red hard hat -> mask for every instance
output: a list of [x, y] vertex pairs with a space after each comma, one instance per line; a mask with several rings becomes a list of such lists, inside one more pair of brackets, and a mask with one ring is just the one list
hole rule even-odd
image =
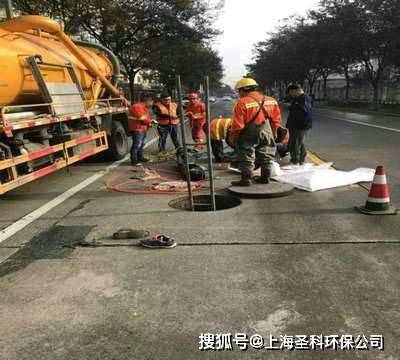
[[199, 98], [198, 94], [196, 93], [190, 93], [186, 96], [188, 100], [198, 100]]

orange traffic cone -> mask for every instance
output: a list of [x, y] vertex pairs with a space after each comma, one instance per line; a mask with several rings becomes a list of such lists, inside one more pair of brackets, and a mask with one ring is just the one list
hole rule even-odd
[[375, 175], [369, 194], [367, 201], [365, 206], [360, 207], [356, 207], [356, 209], [365, 214], [372, 215], [394, 215], [398, 213], [398, 210], [391, 205], [390, 200], [389, 189], [385, 173], [383, 166], [378, 166], [376, 169]]

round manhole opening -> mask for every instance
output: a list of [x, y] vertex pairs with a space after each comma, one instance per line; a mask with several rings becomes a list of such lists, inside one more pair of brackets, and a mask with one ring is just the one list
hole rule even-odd
[[[216, 211], [226, 210], [240, 206], [242, 202], [240, 198], [234, 196], [228, 195], [215, 195]], [[199, 212], [205, 212], [212, 211], [211, 199], [211, 195], [197, 195], [193, 197], [194, 201], [194, 211]], [[184, 197], [182, 198], [175, 199], [169, 202], [169, 206], [172, 208], [185, 211], [191, 211], [191, 209], [189, 197]]]

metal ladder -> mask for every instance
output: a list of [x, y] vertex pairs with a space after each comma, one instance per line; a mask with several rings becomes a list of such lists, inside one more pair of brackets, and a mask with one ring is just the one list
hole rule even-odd
[[[187, 184], [191, 211], [196, 211], [197, 207], [205, 206], [210, 207], [212, 211], [216, 211], [215, 189], [214, 182], [214, 175], [211, 145], [210, 126], [210, 113], [209, 90], [209, 76], [205, 77], [204, 83], [206, 111], [206, 143], [187, 143], [186, 138], [183, 109], [182, 96], [183, 96], [182, 91], [181, 79], [179, 75], [176, 78], [178, 98], [178, 103], [180, 116], [182, 144], [183, 147], [185, 168]], [[209, 203], [195, 203], [191, 184], [190, 171], [188, 157], [188, 146], [201, 145], [206, 145], [207, 151], [208, 170], [209, 190]]]
[[[59, 105], [54, 105], [56, 99], [62, 102], [71, 98], [74, 100], [79, 97], [82, 102], [81, 108], [81, 112], [86, 112], [85, 99], [85, 95], [73, 66], [69, 63], [65, 64], [65, 65], [43, 62], [41, 58], [37, 56], [31, 56], [27, 58], [27, 62], [32, 72], [34, 78], [38, 86], [39, 90], [45, 101], [49, 104], [51, 112], [56, 115], [66, 109], [69, 105], [63, 107]], [[67, 70], [73, 85], [67, 89], [63, 89], [61, 85], [70, 85], [62, 83], [58, 88], [46, 81], [41, 70], [41, 66], [44, 66], [56, 68], [63, 68]], [[75, 107], [80, 108], [79, 103]]]

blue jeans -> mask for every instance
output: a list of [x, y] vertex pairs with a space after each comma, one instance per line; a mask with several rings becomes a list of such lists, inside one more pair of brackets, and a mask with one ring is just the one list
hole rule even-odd
[[179, 139], [178, 134], [179, 125], [160, 125], [158, 126], [159, 138], [159, 151], [165, 151], [166, 149], [166, 144], [168, 136], [169, 133], [170, 135], [173, 143], [175, 147], [175, 149], [177, 149], [181, 146], [180, 143]]
[[134, 163], [139, 162], [144, 160], [143, 149], [144, 146], [147, 133], [146, 131], [142, 132], [134, 131], [135, 132], [131, 132], [132, 139], [131, 156], [131, 162]]

